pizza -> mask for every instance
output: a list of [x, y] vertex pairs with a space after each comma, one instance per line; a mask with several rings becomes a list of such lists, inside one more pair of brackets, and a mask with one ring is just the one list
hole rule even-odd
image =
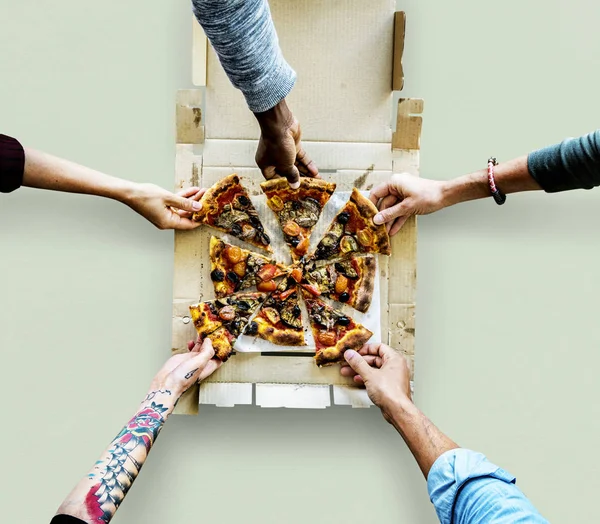
[[265, 232], [262, 224], [246, 190], [241, 184], [238, 175], [232, 174], [217, 183], [207, 190], [201, 199], [202, 209], [192, 215], [193, 220], [201, 222], [268, 251], [272, 251], [270, 244], [271, 240]]
[[314, 254], [315, 260], [331, 260], [346, 257], [356, 253], [380, 253], [386, 255], [391, 255], [390, 240], [385, 225], [375, 225], [372, 219], [378, 211], [375, 205], [367, 198], [354, 188], [348, 202], [336, 216], [325, 235], [318, 245]]
[[282, 229], [285, 241], [290, 246], [293, 260], [299, 260], [307, 253], [313, 228], [319, 219], [323, 208], [335, 190], [336, 184], [319, 179], [301, 177], [299, 189], [291, 189], [286, 178], [277, 178], [262, 183], [261, 187], [267, 198], [267, 204], [276, 215]]
[[373, 333], [350, 317], [339, 310], [333, 308], [303, 289], [303, 296], [307, 307], [308, 315], [316, 345], [316, 353], [315, 360], [318, 367], [342, 361], [344, 352], [349, 349], [359, 349], [370, 339]]
[[373, 294], [376, 276], [376, 261], [374, 256], [370, 254], [362, 257], [354, 256], [331, 264], [319, 266], [316, 261], [308, 261], [303, 270], [302, 287], [315, 296], [322, 295], [346, 304], [363, 313], [367, 311], [370, 306]]
[[211, 279], [213, 283], [216, 297], [221, 298], [256, 285], [259, 292], [273, 292], [277, 287], [276, 278], [286, 274], [285, 268], [277, 264], [271, 259], [225, 242], [213, 236], [210, 241]]
[[210, 338], [215, 350], [215, 357], [224, 362], [228, 359], [233, 350], [233, 346], [246, 327], [249, 319], [266, 297], [266, 293], [245, 293], [203, 302], [189, 307], [193, 323], [201, 339]]
[[266, 299], [253, 321], [252, 331], [246, 334], [256, 334], [261, 338], [276, 345], [293, 346], [305, 345], [304, 333], [301, 310], [299, 301], [298, 284], [292, 277], [287, 277], [280, 284], [277, 290]]

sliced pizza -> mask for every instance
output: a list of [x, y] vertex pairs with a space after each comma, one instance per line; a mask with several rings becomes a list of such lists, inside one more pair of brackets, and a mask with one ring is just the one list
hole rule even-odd
[[290, 276], [281, 282], [277, 290], [266, 299], [263, 305], [249, 326], [245, 334], [252, 335], [257, 335], [261, 338], [277, 345], [290, 346], [300, 346], [305, 344], [304, 334], [297, 282]]
[[380, 253], [386, 255], [391, 255], [390, 240], [385, 225], [375, 225], [372, 219], [378, 211], [375, 205], [354, 187], [349, 200], [336, 216], [325, 235], [318, 245], [314, 255], [316, 260], [332, 260], [358, 253]]
[[264, 293], [244, 293], [204, 302], [190, 306], [191, 317], [195, 327], [201, 339], [210, 338], [215, 350], [215, 357], [224, 362], [228, 359], [233, 349], [235, 342], [246, 326], [249, 319], [257, 309], [267, 295]]
[[208, 189], [201, 199], [202, 209], [193, 214], [193, 220], [201, 222], [268, 251], [272, 251], [270, 244], [271, 240], [265, 232], [264, 227], [258, 216], [257, 210], [252, 203], [246, 189], [242, 186], [238, 175], [233, 174], [218, 182]]
[[372, 337], [372, 332], [339, 310], [335, 309], [303, 290], [303, 296], [307, 307], [309, 320], [315, 341], [316, 347], [316, 353], [315, 360], [317, 365], [322, 366], [342, 361], [344, 352], [349, 349], [359, 349]]
[[294, 260], [299, 260], [307, 253], [309, 246], [311, 233], [321, 214], [323, 208], [335, 190], [336, 184], [319, 179], [301, 177], [299, 189], [292, 189], [285, 178], [277, 178], [262, 183], [261, 187], [267, 198], [267, 203], [276, 215], [282, 229], [285, 241], [290, 247]]
[[277, 264], [271, 259], [264, 256], [225, 242], [213, 236], [210, 241], [211, 279], [213, 283], [216, 297], [221, 298], [256, 285], [259, 292], [273, 292], [277, 287], [276, 278], [286, 274], [285, 268]]
[[364, 313], [369, 309], [373, 295], [376, 275], [376, 258], [372, 255], [361, 256], [354, 256], [331, 264], [319, 266], [316, 261], [308, 261], [303, 270], [302, 287], [315, 296], [323, 295], [339, 302], [345, 303], [357, 310]]

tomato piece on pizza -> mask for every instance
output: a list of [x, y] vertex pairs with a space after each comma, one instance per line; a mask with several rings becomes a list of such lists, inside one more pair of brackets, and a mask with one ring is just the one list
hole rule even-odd
[[372, 332], [339, 310], [335, 309], [312, 295], [308, 291], [302, 290], [303, 297], [307, 307], [308, 316], [316, 346], [315, 362], [319, 366], [329, 365], [343, 360], [343, 353], [349, 349], [359, 350], [372, 336]]
[[266, 293], [242, 293], [193, 305], [189, 308], [193, 323], [201, 339], [210, 338], [213, 343], [216, 358], [225, 362], [229, 357], [236, 341], [248, 324], [248, 321], [266, 297]]
[[308, 251], [312, 231], [321, 216], [321, 212], [335, 190], [336, 184], [319, 179], [301, 177], [299, 189], [291, 189], [286, 178], [277, 178], [262, 183], [261, 187], [267, 198], [267, 204], [276, 215], [282, 229], [285, 241], [291, 249], [293, 260], [300, 260]]
[[353, 254], [370, 253], [379, 253], [385, 255], [391, 255], [390, 240], [385, 225], [377, 225], [373, 224], [373, 218], [378, 212], [377, 207], [354, 187], [349, 200], [336, 216], [325, 235], [317, 246], [314, 256], [315, 260], [331, 260], [348, 257]]
[[298, 346], [305, 345], [304, 332], [299, 297], [298, 284], [289, 276], [281, 282], [277, 290], [266, 299], [258, 313], [250, 323], [244, 334], [253, 336], [255, 335], [273, 344], [287, 346]]
[[210, 241], [211, 279], [213, 283], [216, 297], [221, 298], [236, 292], [244, 290], [256, 285], [259, 292], [273, 292], [277, 286], [275, 279], [286, 274], [286, 268], [275, 263], [272, 259], [228, 243], [213, 236]]
[[257, 210], [252, 203], [248, 193], [241, 183], [238, 175], [233, 174], [218, 182], [208, 189], [201, 199], [202, 209], [192, 215], [193, 220], [203, 223], [270, 252], [272, 251], [270, 237], [264, 232], [264, 227], [258, 216]]
[[369, 309], [373, 296], [376, 274], [376, 257], [370, 254], [363, 256], [352, 256], [347, 259], [342, 259], [332, 264], [319, 266], [315, 261], [308, 261], [304, 268], [302, 283], [303, 288], [315, 296], [323, 295], [339, 302], [344, 303], [363, 313]]

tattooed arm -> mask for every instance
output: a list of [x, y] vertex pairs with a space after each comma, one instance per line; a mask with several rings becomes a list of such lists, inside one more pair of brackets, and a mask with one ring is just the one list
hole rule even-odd
[[219, 367], [220, 361], [213, 360], [214, 352], [210, 340], [206, 339], [204, 344], [190, 342], [190, 353], [172, 356], [159, 372], [153, 381], [150, 389], [136, 413], [117, 435], [86, 477], [80, 481], [59, 508], [51, 524], [74, 523], [109, 523], [137, 476], [166, 420], [173, 410], [180, 396], [193, 384], [207, 377]]

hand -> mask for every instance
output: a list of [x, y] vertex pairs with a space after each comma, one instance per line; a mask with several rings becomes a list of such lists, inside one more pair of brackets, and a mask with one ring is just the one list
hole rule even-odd
[[281, 176], [287, 178], [290, 185], [293, 189], [299, 188], [299, 176], [318, 177], [319, 175], [317, 167], [304, 150], [301, 143], [301, 130], [299, 124], [287, 106], [284, 98], [277, 106], [263, 113], [255, 113], [261, 129], [261, 134], [255, 159], [258, 166], [266, 180]]
[[342, 365], [340, 372], [343, 376], [352, 377], [357, 384], [364, 385], [372, 402], [380, 408], [385, 419], [390, 423], [393, 412], [409, 404], [412, 404], [410, 390], [410, 372], [407, 360], [402, 354], [388, 346], [380, 343], [373, 343], [364, 345], [358, 352], [349, 350], [344, 353], [347, 364]]
[[170, 192], [158, 186], [151, 184], [137, 184], [122, 201], [160, 229], [172, 229], [187, 230], [197, 228], [201, 224], [191, 220], [192, 213], [201, 209], [200, 199], [206, 190], [194, 187], [183, 190], [176, 194]]
[[169, 390], [178, 395], [182, 394], [190, 387], [194, 384], [206, 378], [219, 368], [222, 362], [213, 358], [214, 352], [211, 341], [207, 338], [201, 343], [199, 339], [188, 343], [189, 353], [178, 354], [173, 356], [168, 360], [155, 377], [152, 382], [151, 391]]
[[435, 212], [446, 206], [443, 198], [444, 194], [444, 182], [420, 178], [406, 173], [392, 175], [389, 181], [375, 187], [370, 193], [370, 200], [377, 205], [380, 211], [374, 218], [374, 224], [386, 224], [387, 230], [391, 237], [398, 232], [411, 215], [423, 215]]

